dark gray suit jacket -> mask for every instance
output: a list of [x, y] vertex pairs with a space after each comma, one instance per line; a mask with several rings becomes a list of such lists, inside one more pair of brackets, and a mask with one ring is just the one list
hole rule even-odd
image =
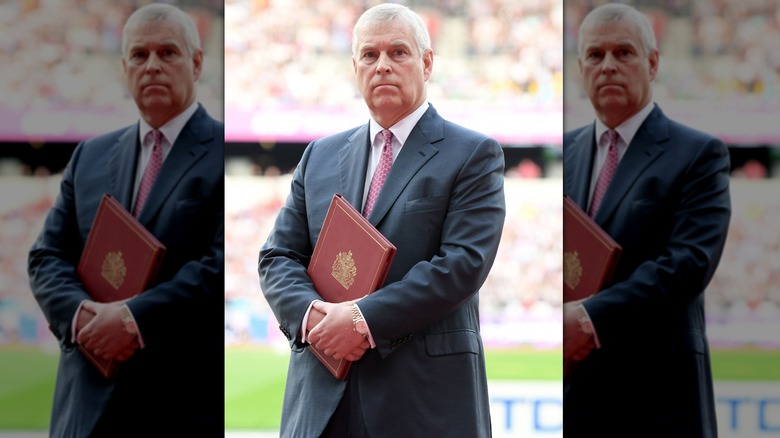
[[[415, 127], [396, 160], [369, 219], [398, 249], [385, 286], [362, 300], [360, 306], [378, 346], [353, 365], [348, 378], [358, 387], [366, 426], [371, 437], [427, 436], [486, 437], [491, 433], [483, 347], [479, 328], [478, 293], [496, 256], [505, 214], [503, 187], [503, 154], [497, 141], [446, 121], [431, 106]], [[300, 341], [301, 321], [311, 300], [320, 299], [305, 272], [333, 193], [340, 193], [360, 211], [370, 146], [368, 124], [309, 144], [296, 171], [288, 199], [277, 218], [274, 229], [260, 252], [259, 270], [263, 292], [292, 347], [282, 418], [282, 437], [319, 437], [344, 392], [345, 383], [334, 379]]]
[[[728, 151], [722, 141], [669, 120], [656, 106], [638, 131], [620, 163], [595, 218], [596, 222], [624, 248], [611, 285], [586, 301], [585, 306], [594, 323], [602, 346], [581, 363], [565, 389], [564, 404], [564, 430], [573, 436], [633, 436], [712, 437], [717, 435], [708, 345], [705, 329], [704, 292], [718, 265], [726, 239], [730, 216]], [[564, 192], [583, 208], [587, 207], [588, 191], [595, 148], [595, 128], [593, 124], [564, 134]]]
[[71, 322], [80, 302], [89, 298], [76, 275], [75, 270], [103, 193], [109, 193], [129, 210], [139, 148], [138, 124], [83, 142], [76, 148], [62, 178], [60, 193], [48, 215], [42, 231], [29, 253], [29, 272], [31, 288], [61, 347], [50, 429], [51, 437], [88, 437], [100, 421], [101, 434], [116, 436], [137, 436], [151, 432], [178, 435], [191, 432], [201, 436], [222, 436], [224, 432], [223, 376], [224, 290], [223, 246], [224, 224], [224, 127], [200, 106], [183, 129], [166, 159], [138, 220], [168, 248], [154, 286], [128, 302], [147, 346], [121, 365], [115, 380], [106, 381], [82, 355], [71, 341]]

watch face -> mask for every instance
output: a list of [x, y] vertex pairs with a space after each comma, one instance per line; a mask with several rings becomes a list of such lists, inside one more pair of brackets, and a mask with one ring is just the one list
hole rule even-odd
[[356, 321], [355, 327], [356, 331], [361, 334], [367, 334], [368, 332], [368, 328], [366, 323], [365, 320], [361, 320], [357, 322]]

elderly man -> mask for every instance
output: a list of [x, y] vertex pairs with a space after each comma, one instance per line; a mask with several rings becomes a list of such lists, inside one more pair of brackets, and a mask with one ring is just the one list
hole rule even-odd
[[[204, 61], [199, 36], [191, 19], [183, 11], [168, 5], [152, 4], [136, 10], [124, 25], [121, 64], [141, 119], [129, 127], [82, 142], [77, 147], [63, 175], [60, 193], [28, 258], [31, 289], [61, 346], [50, 428], [51, 437], [122, 436], [222, 436], [224, 411], [222, 393], [223, 356], [222, 325], [224, 287], [223, 246], [224, 127], [209, 116], [196, 100], [195, 87]], [[94, 303], [75, 272], [103, 193], [111, 195], [137, 217], [138, 221], [168, 248], [155, 281], [147, 290], [126, 302]], [[106, 379], [77, 348], [77, 343], [99, 357], [121, 361], [115, 377]], [[95, 316], [82, 319], [85, 311]]]
[[643, 14], [623, 4], [608, 4], [590, 11], [579, 28], [578, 63], [584, 87], [597, 116], [594, 123], [564, 134], [564, 192], [592, 216], [595, 221], [624, 248], [610, 284], [587, 300], [564, 304], [564, 357], [580, 361], [564, 388], [564, 429], [567, 436], [618, 436], [713, 437], [717, 435], [709, 355], [704, 316], [704, 291], [714, 274], [724, 248], [730, 217], [729, 176], [729, 155], [724, 142], [668, 119], [651, 98], [651, 84], [658, 72], [659, 54], [651, 24]]
[[[420, 17], [404, 6], [383, 3], [368, 10], [359, 18], [353, 32], [353, 63], [357, 84], [372, 117], [367, 124], [310, 143], [294, 175], [290, 194], [260, 255], [259, 268], [262, 290], [292, 348], [283, 408], [281, 437], [490, 437], [491, 431], [483, 347], [479, 328], [478, 293], [496, 256], [505, 214], [503, 187], [503, 153], [497, 141], [444, 120], [426, 99], [426, 83], [432, 72], [434, 58], [428, 31]], [[340, 193], [398, 248], [385, 285], [356, 303], [324, 303], [305, 272], [333, 193]], [[354, 361], [345, 382], [335, 379], [305, 346], [311, 343], [333, 356]]]

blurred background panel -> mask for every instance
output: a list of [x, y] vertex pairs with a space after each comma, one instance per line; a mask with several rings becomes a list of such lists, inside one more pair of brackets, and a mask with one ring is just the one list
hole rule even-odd
[[[728, 144], [731, 161], [732, 218], [722, 260], [705, 295], [707, 332], [711, 348], [720, 436], [780, 436], [780, 317], [780, 197], [776, 196], [780, 188], [780, 93], [780, 2], [773, 0], [717, 0], [713, 1], [635, 0], [626, 2], [648, 15], [656, 32], [660, 54], [659, 72], [653, 88], [653, 97], [670, 118], [719, 137]], [[593, 121], [594, 114], [582, 90], [577, 64], [576, 42], [579, 25], [587, 12], [605, 1], [572, 0], [564, 3], [564, 129], [569, 130]]]
[[[126, 87], [121, 66], [121, 36], [124, 22], [136, 8], [152, 2], [141, 0], [24, 0], [0, 2], [0, 157], [0, 435], [6, 436], [8, 430], [27, 431], [33, 436], [46, 436], [59, 349], [31, 292], [27, 278], [27, 252], [42, 227], [44, 218], [58, 193], [61, 173], [79, 141], [129, 125], [139, 118], [134, 102]], [[204, 67], [197, 88], [198, 99], [215, 119], [224, 120], [223, 89], [224, 25], [222, 0], [175, 0], [166, 2], [179, 6], [193, 18], [199, 31], [204, 51]]]
[[[494, 137], [502, 144], [506, 160], [507, 217], [497, 260], [480, 294], [480, 314], [487, 362], [495, 436], [561, 436], [560, 376], [561, 372], [561, 226], [562, 186], [560, 161], [563, 90], [563, 0], [410, 0], [400, 1], [421, 15], [430, 29], [434, 54], [433, 72], [428, 84], [428, 99], [445, 118]], [[379, 1], [309, 0], [226, 0], [225, 11], [226, 213], [226, 429], [231, 430], [273, 430], [278, 427], [289, 347], [260, 290], [257, 268], [258, 254], [289, 191], [291, 175], [309, 141], [369, 122], [369, 114], [355, 84], [351, 55], [352, 27], [361, 14]]]

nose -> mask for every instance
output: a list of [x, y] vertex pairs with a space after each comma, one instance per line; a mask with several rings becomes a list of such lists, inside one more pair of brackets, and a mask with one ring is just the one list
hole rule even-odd
[[146, 60], [146, 64], [145, 69], [146, 73], [158, 73], [161, 71], [160, 60], [158, 56], [154, 53], [151, 53]]
[[604, 57], [602, 64], [602, 72], [609, 73], [614, 73], [617, 69], [617, 61], [615, 57], [611, 53], [607, 53]]
[[392, 70], [390, 59], [388, 55], [384, 53], [380, 53], [376, 63], [376, 72], [379, 74], [386, 73], [390, 73]]

